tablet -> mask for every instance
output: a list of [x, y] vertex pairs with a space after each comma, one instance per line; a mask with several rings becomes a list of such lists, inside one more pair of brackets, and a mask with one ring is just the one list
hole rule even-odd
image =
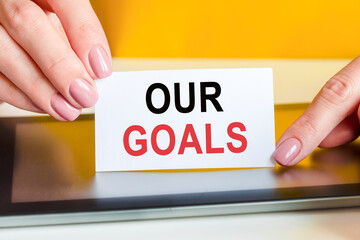
[[[357, 142], [333, 149], [318, 149], [309, 157], [296, 167], [286, 168], [282, 167], [250, 169], [214, 169], [122, 172], [95, 172], [94, 115], [83, 115], [73, 122], [58, 122], [49, 117], [0, 118], [0, 227], [78, 223], [144, 219], [181, 217], [260, 212], [360, 206], [360, 147]], [[275, 110], [277, 137], [299, 115], [304, 111], [306, 105], [291, 105], [289, 106], [277, 106]]]

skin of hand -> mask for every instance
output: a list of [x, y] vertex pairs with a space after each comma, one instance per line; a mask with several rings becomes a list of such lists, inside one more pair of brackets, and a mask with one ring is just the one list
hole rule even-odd
[[319, 146], [328, 148], [338, 146], [353, 141], [359, 136], [360, 98], [359, 89], [360, 91], [360, 57], [357, 57], [329, 80], [316, 96], [305, 112], [286, 130], [277, 143], [275, 151], [272, 156], [280, 165], [287, 166], [295, 165], [303, 159]]
[[0, 100], [22, 109], [42, 113], [48, 113], [56, 119], [62, 121], [71, 121], [77, 118], [81, 112], [81, 109], [93, 106], [99, 100], [94, 79], [107, 77], [112, 74], [111, 55], [107, 40], [101, 25], [88, 0], [0, 0]]

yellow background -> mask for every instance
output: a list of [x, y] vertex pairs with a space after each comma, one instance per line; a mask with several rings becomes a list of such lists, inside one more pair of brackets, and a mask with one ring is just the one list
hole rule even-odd
[[107, 35], [114, 57], [135, 57], [218, 58], [354, 58], [360, 51], [360, 0], [331, 1], [319, 0], [304, 0], [300, 1], [282, 0], [261, 0], [257, 1], [249, 0], [183, 0], [179, 1], [169, 0], [91, 0], [92, 4], [100, 19]]

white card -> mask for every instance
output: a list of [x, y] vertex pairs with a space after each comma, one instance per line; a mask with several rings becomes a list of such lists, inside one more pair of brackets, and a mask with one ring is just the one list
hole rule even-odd
[[96, 148], [96, 171], [129, 171], [136, 170], [225, 168], [275, 167], [271, 155], [275, 147], [272, 68], [245, 68], [238, 69], [167, 70], [161, 71], [115, 72], [111, 77], [97, 81], [98, 89], [100, 98], [95, 108]]

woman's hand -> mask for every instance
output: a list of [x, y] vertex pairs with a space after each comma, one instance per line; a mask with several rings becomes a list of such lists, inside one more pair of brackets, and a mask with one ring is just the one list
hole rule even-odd
[[328, 81], [315, 98], [308, 108], [285, 132], [279, 140], [275, 151], [272, 157], [280, 164], [286, 166], [291, 166], [296, 164], [306, 157], [317, 147], [333, 147], [347, 143], [354, 140], [359, 136], [360, 96], [360, 56], [350, 63]]
[[82, 108], [91, 107], [96, 103], [98, 96], [93, 79], [106, 77], [111, 75], [111, 55], [108, 44], [100, 23], [93, 10], [88, 0], [0, 0], [0, 100], [20, 108], [35, 112], [46, 113], [61, 121], [72, 121], [78, 117]]

